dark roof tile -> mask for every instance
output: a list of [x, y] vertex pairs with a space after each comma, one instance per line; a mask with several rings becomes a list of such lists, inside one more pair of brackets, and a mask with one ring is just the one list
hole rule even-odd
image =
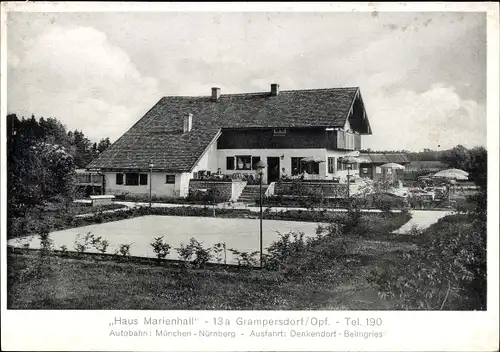
[[[220, 130], [226, 128], [309, 127], [314, 126], [343, 127], [351, 107], [358, 92], [358, 88], [334, 88], [326, 89], [282, 91], [276, 96], [271, 96], [269, 92], [263, 93], [233, 94], [221, 95], [216, 103], [209, 97], [192, 97], [174, 96], [164, 97], [129, 130], [101, 155], [90, 163], [86, 168], [117, 169], [147, 169], [151, 160], [157, 169], [173, 171], [190, 171], [204, 151]], [[192, 130], [187, 133], [182, 133], [184, 117], [192, 113]]]

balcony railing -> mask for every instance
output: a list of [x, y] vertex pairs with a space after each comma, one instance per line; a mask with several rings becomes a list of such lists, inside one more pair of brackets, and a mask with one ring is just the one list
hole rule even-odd
[[355, 150], [360, 150], [361, 148], [361, 135], [359, 135], [344, 131], [336, 131], [336, 144], [334, 149]]

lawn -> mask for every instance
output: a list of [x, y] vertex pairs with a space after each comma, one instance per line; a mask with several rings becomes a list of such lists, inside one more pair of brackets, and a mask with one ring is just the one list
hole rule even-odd
[[8, 257], [9, 285], [7, 306], [11, 309], [144, 309], [167, 310], [171, 309], [260, 310], [384, 310], [393, 308], [391, 301], [380, 300], [375, 289], [368, 284], [365, 278], [373, 267], [391, 266], [401, 256], [401, 251], [411, 248], [412, 244], [400, 241], [391, 243], [366, 240], [367, 251], [361, 250], [359, 242], [353, 245], [351, 254], [346, 257], [348, 265], [339, 270], [333, 267], [323, 273], [306, 277], [285, 277], [281, 273], [272, 271], [225, 269], [220, 268], [188, 269], [112, 261], [100, 261], [89, 259], [73, 259], [58, 257], [49, 257], [49, 262], [45, 262], [39, 272], [31, 266], [38, 261], [38, 254], [30, 253], [18, 254], [10, 253]]

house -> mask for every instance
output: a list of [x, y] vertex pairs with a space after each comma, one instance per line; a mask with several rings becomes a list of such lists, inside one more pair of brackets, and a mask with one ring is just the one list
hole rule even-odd
[[368, 162], [360, 164], [359, 176], [369, 178], [375, 180], [390, 178], [401, 179], [403, 178], [403, 170], [381, 168], [382, 164], [393, 163], [402, 165], [406, 167], [410, 162], [408, 156], [404, 153], [361, 153], [360, 157], [367, 160]]
[[[285, 175], [296, 175], [305, 170], [314, 177], [322, 180], [346, 176], [339, 159], [352, 151], [361, 149], [361, 136], [372, 133], [359, 88], [341, 88], [280, 91], [278, 84], [272, 84], [269, 92], [234, 94], [221, 94], [220, 88], [212, 88], [210, 96], [165, 96], [119, 139], [103, 153], [89, 164], [87, 169], [98, 170], [105, 175], [106, 193], [146, 194], [150, 191], [156, 196], [187, 196], [191, 181], [217, 173], [235, 179], [255, 174], [254, 166], [261, 159], [267, 164], [263, 177], [263, 184], [270, 184]], [[300, 160], [307, 157], [320, 158], [323, 162], [306, 164]]]

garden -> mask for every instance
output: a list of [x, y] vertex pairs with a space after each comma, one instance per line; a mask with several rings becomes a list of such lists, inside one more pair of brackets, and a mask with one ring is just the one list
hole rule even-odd
[[[316, 236], [307, 236], [303, 231], [293, 231], [280, 234], [267, 246], [262, 269], [258, 268], [258, 251], [239, 251], [223, 241], [209, 245], [195, 236], [178, 245], [170, 241], [168, 235], [150, 237], [149, 245], [155, 258], [140, 258], [130, 255], [134, 243], [123, 243], [112, 253], [105, 238], [91, 233], [83, 234], [73, 248], [55, 248], [49, 235], [40, 235], [41, 249], [11, 248], [8, 254], [8, 307], [14, 309], [288, 309], [378, 310], [391, 309], [435, 309], [454, 310], [485, 309], [485, 236], [466, 214], [447, 216], [423, 232], [418, 230], [406, 235], [390, 234], [403, 214], [363, 215], [354, 213], [348, 214], [336, 214], [336, 220], [314, 225]], [[229, 254], [236, 258], [236, 265], [227, 265]], [[175, 252], [177, 260], [168, 259]]]
[[[135, 256], [134, 251], [139, 245], [127, 237], [113, 243], [103, 233], [82, 230], [84, 226], [113, 226], [122, 221], [134, 221], [146, 218], [178, 217], [178, 227], [194, 221], [247, 219], [257, 227], [258, 215], [246, 209], [222, 209], [209, 206], [201, 194], [202, 207], [186, 206], [164, 208], [144, 207], [108, 213], [114, 206], [94, 209], [88, 217], [76, 216], [92, 209], [86, 205], [74, 205], [73, 200], [79, 198], [74, 186], [75, 166], [100, 148], [90, 148], [80, 134], [68, 132], [54, 121], [19, 120], [15, 116], [8, 119], [7, 221], [8, 239], [22, 241], [19, 247], [9, 247], [7, 253], [7, 306], [11, 309], [265, 309], [377, 310], [381, 309], [436, 310], [486, 310], [486, 151], [482, 149], [467, 150], [466, 156], [450, 153], [449, 166], [467, 170], [481, 191], [468, 199], [469, 205], [422, 231], [415, 228], [407, 234], [392, 234], [411, 218], [406, 209], [393, 214], [388, 206], [380, 206], [384, 212], [361, 213], [361, 204], [353, 198], [347, 213], [329, 211], [312, 203], [307, 210], [264, 211], [263, 220], [303, 222], [306, 228], [286, 229], [267, 241], [262, 263], [258, 261], [260, 254], [251, 247], [241, 248], [226, 239], [245, 231], [257, 241], [257, 231], [242, 230], [213, 241], [207, 241], [192, 231], [180, 241], [172, 241], [172, 233], [149, 232], [145, 243], [151, 257]], [[72, 229], [82, 232], [65, 243], [57, 243], [54, 232]], [[36, 249], [22, 240], [31, 235], [40, 243]]]
[[[48, 234], [40, 235], [41, 249], [18, 248], [9, 250], [9, 296], [8, 303], [10, 308], [49, 309], [259, 309], [323, 309], [326, 305], [333, 309], [338, 303], [331, 298], [323, 300], [337, 289], [339, 283], [351, 278], [356, 267], [366, 262], [366, 253], [360, 250], [359, 245], [361, 238], [379, 251], [397, 251], [408, 246], [400, 238], [390, 244], [391, 249], [382, 243], [388, 240], [393, 241], [388, 233], [405, 221], [401, 214], [369, 215], [351, 214], [336, 214], [336, 219], [319, 225], [309, 222], [315, 236], [307, 236], [300, 229], [278, 235], [267, 246], [262, 269], [258, 269], [258, 251], [244, 251], [231, 247], [229, 243], [219, 242], [209, 246], [199, 238], [193, 237], [176, 246], [167, 236], [153, 236], [148, 244], [156, 257], [147, 260], [129, 255], [134, 244], [124, 243], [114, 252], [110, 251], [109, 242], [101, 236], [90, 233], [82, 235], [72, 248], [56, 248]], [[229, 255], [236, 258], [236, 265], [227, 265]], [[296, 295], [311, 296], [311, 300], [298, 299]], [[177, 260], [167, 259], [172, 252], [177, 254]], [[370, 229], [375, 226], [381, 229], [377, 234]], [[156, 211], [152, 208], [139, 211]], [[257, 245], [257, 230], [254, 238]], [[362, 304], [371, 304], [370, 300]]]

